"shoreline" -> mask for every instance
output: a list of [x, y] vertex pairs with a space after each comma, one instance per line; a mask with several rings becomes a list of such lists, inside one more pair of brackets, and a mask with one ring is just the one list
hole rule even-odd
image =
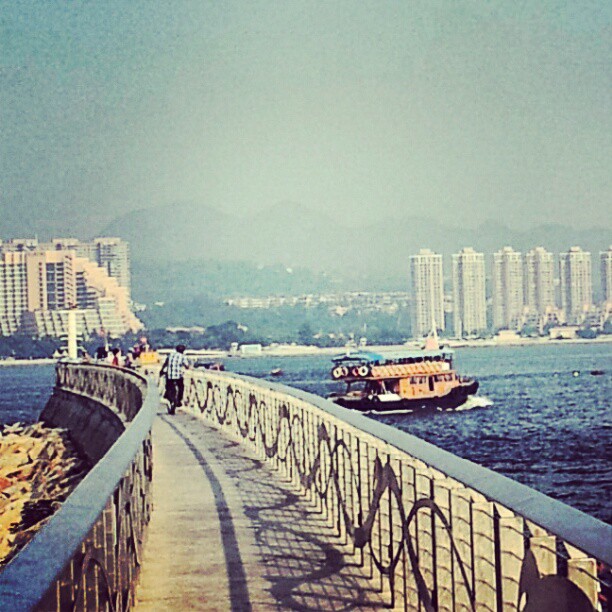
[[[229, 359], [237, 359], [267, 357], [284, 357], [318, 355], [335, 355], [343, 352], [363, 350], [367, 351], [388, 352], [403, 350], [419, 350], [424, 342], [416, 341], [410, 341], [404, 344], [386, 345], [368, 345], [362, 349], [358, 347], [319, 347], [307, 345], [274, 345], [262, 348], [261, 352], [247, 355], [243, 355], [221, 350], [186, 350], [187, 355], [192, 358]], [[502, 342], [493, 339], [479, 340], [453, 340], [441, 339], [440, 346], [445, 346], [452, 349], [465, 348], [512, 348], [526, 346], [557, 346], [581, 344], [603, 344], [612, 343], [612, 334], [594, 339], [565, 339], [561, 340], [545, 338], [525, 338]], [[53, 358], [19, 359], [0, 359], [0, 367], [39, 365], [48, 365], [57, 363], [57, 359]], [[172, 349], [163, 348], [159, 351], [166, 352]]]
[[0, 359], [0, 367], [22, 366], [25, 365], [47, 365], [56, 363], [58, 359], [52, 358], [21, 359], [10, 358], [8, 359]]

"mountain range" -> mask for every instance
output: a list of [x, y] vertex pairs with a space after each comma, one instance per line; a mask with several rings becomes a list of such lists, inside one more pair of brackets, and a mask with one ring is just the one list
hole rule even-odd
[[370, 222], [359, 221], [332, 209], [323, 214], [295, 202], [280, 202], [263, 211], [241, 214], [203, 205], [198, 202], [178, 202], [169, 205], [132, 210], [113, 218], [111, 210], [101, 209], [90, 220], [89, 227], [75, 216], [69, 220], [60, 213], [46, 219], [36, 216], [2, 215], [0, 222], [1, 237], [39, 235], [42, 239], [57, 236], [74, 236], [84, 239], [100, 236], [119, 236], [130, 243], [135, 297], [146, 301], [176, 296], [259, 294], [340, 289], [367, 290], [406, 289], [408, 282], [409, 257], [425, 247], [444, 254], [446, 276], [450, 275], [451, 255], [467, 245], [487, 254], [487, 266], [491, 261], [490, 254], [507, 245], [523, 253], [536, 246], [543, 246], [557, 255], [575, 244], [592, 253], [595, 293], [599, 287], [598, 253], [612, 244], [612, 230], [596, 219], [591, 229], [580, 229], [555, 222], [534, 226], [527, 230], [517, 230], [493, 219], [474, 228], [473, 219], [463, 219], [451, 214], [442, 219], [430, 217], [426, 208], [419, 214], [384, 216], [372, 210]]
[[450, 255], [469, 245], [489, 255], [507, 245], [524, 252], [536, 246], [543, 246], [556, 254], [576, 245], [592, 252], [595, 264], [598, 252], [607, 248], [612, 241], [612, 231], [599, 225], [589, 229], [578, 229], [555, 223], [540, 225], [524, 231], [513, 229], [492, 220], [474, 228], [452, 217], [443, 220], [411, 215], [381, 218], [375, 222], [356, 224], [352, 219], [338, 219], [333, 215], [324, 216], [295, 203], [278, 204], [263, 212], [242, 216], [196, 205], [183, 203], [130, 212], [117, 218], [105, 227], [101, 235], [118, 236], [130, 242], [133, 261], [145, 264], [194, 260], [246, 261], [262, 265], [278, 264], [346, 275], [367, 275], [406, 276], [409, 256], [424, 248], [429, 248], [446, 256], [445, 265], [450, 266]]

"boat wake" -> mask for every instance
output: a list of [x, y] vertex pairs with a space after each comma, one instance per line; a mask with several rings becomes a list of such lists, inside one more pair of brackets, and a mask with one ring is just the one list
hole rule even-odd
[[494, 402], [489, 398], [485, 396], [469, 396], [466, 402], [460, 406], [454, 409], [454, 411], [465, 411], [474, 409], [479, 408], [485, 408], [493, 406]]

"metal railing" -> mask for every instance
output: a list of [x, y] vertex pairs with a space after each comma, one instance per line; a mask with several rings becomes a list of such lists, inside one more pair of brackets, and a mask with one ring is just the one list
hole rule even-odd
[[326, 400], [295, 389], [247, 377], [207, 371], [191, 373], [187, 382], [185, 404], [188, 409], [231, 432], [294, 482], [317, 504], [364, 568], [388, 598], [389, 607], [407, 610], [492, 610], [583, 611], [607, 609], [604, 598], [609, 585], [601, 570], [611, 563], [612, 527], [505, 477], [448, 453], [415, 437], [338, 406]]
[[0, 610], [125, 610], [131, 607], [140, 566], [144, 532], [150, 518], [151, 506], [149, 491], [152, 476], [151, 427], [158, 403], [157, 390], [154, 384], [133, 372], [105, 366], [63, 363], [57, 366], [56, 388], [75, 394], [75, 403], [80, 396], [95, 400], [117, 413], [125, 423], [125, 430], [110, 449], [79, 484], [54, 516], [0, 574]]

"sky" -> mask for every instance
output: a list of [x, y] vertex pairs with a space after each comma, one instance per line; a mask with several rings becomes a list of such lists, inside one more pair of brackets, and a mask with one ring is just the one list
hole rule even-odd
[[427, 216], [472, 226], [492, 219], [520, 229], [551, 221], [579, 227], [611, 226], [611, 36], [612, 6], [609, 2], [548, 0], [476, 1], [325, 1], [232, 2], [127, 0], [19, 2], [0, 0], [0, 237], [17, 230], [96, 232], [112, 219], [133, 210], [186, 201], [240, 215], [264, 211], [284, 201], [357, 223], [405, 215]]

